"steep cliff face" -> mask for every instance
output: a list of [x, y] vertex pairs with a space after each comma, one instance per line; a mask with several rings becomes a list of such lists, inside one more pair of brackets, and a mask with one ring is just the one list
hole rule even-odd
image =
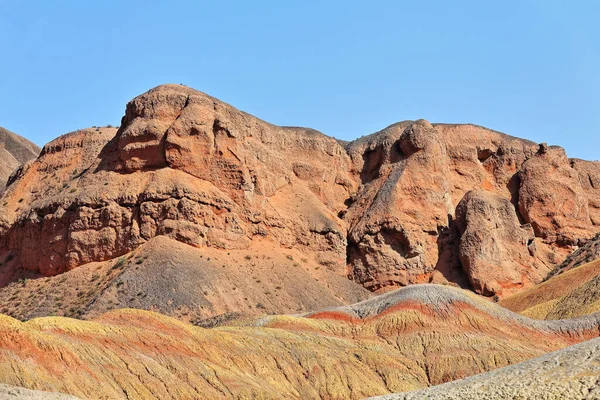
[[[599, 230], [597, 194], [600, 171], [597, 163], [567, 159], [562, 149], [537, 144], [472, 125], [431, 124], [425, 120], [402, 122], [345, 145], [314, 130], [273, 126], [200, 92], [180, 85], [162, 85], [136, 98], [127, 105], [120, 129], [86, 129], [66, 135], [46, 145], [38, 159], [17, 170], [0, 202], [0, 259], [7, 260], [0, 268], [0, 278], [5, 285], [23, 272], [52, 276], [84, 264], [116, 258], [161, 235], [199, 248], [244, 251], [264, 241], [269, 248], [296, 249], [315, 265], [342, 276], [347, 276], [373, 292], [416, 283], [454, 283], [487, 295], [503, 295], [538, 282], [570, 252]], [[484, 195], [462, 201], [459, 218], [456, 207], [473, 189]], [[518, 255], [517, 260], [500, 266], [501, 257]], [[484, 217], [472, 217], [482, 206], [487, 211]]]

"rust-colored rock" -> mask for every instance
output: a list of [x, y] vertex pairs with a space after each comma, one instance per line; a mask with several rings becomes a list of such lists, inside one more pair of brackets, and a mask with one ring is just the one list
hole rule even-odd
[[[17, 170], [0, 203], [0, 259], [11, 258], [0, 273], [0, 285], [12, 281], [23, 272], [52, 276], [90, 262], [110, 260], [132, 251], [153, 238], [162, 235], [199, 248], [211, 248], [223, 251], [250, 249], [259, 239], [275, 249], [298, 249], [332, 272], [348, 277], [374, 292], [414, 283], [437, 282], [470, 287], [490, 295], [536, 283], [543, 271], [557, 266], [574, 249], [593, 236], [598, 228], [597, 182], [600, 176], [597, 163], [568, 159], [561, 148], [542, 146], [474, 125], [431, 124], [425, 120], [400, 122], [372, 135], [344, 144], [313, 130], [275, 126], [240, 111], [205, 94], [180, 85], [162, 85], [136, 98], [127, 105], [120, 129], [85, 129], [59, 138], [46, 145], [38, 159]], [[476, 277], [469, 258], [461, 257], [461, 232], [456, 221], [456, 205], [471, 190], [484, 190], [503, 200], [502, 210], [512, 204], [517, 210], [503, 232], [470, 236], [470, 248], [490, 248], [491, 240], [499, 240], [507, 255], [519, 255], [486, 288], [485, 275]], [[535, 257], [514, 249], [515, 238], [506, 233], [528, 222], [534, 227]]]
[[361, 177], [362, 184], [344, 218], [349, 224], [349, 261], [354, 278], [372, 291], [388, 285], [403, 285], [427, 282], [438, 258], [438, 234], [448, 223], [448, 215], [453, 214], [450, 193], [448, 160], [445, 147], [434, 127], [426, 121], [421, 120], [414, 123], [401, 123], [387, 128], [379, 133], [350, 144], [348, 150]]
[[536, 249], [534, 233], [531, 225], [520, 225], [514, 206], [508, 200], [490, 192], [479, 190], [469, 192], [463, 197], [456, 210], [456, 219], [461, 234], [459, 256], [463, 267], [475, 291], [485, 295], [506, 294], [540, 281], [546, 276], [549, 270], [535, 258]]
[[519, 210], [525, 222], [531, 223], [537, 236], [549, 243], [560, 245], [576, 245], [591, 237], [597, 230], [591, 222], [588, 206], [589, 201], [581, 185], [578, 172], [572, 168], [563, 149], [558, 147], [549, 147], [542, 143], [537, 154], [531, 158], [525, 161], [520, 172]]
[[50, 276], [92, 261], [106, 260], [125, 254], [156, 235], [164, 235], [198, 247], [208, 246], [222, 249], [247, 248], [254, 238], [264, 238], [285, 248], [304, 247], [325, 265], [343, 275], [345, 270], [345, 224], [337, 216], [355, 185], [349, 172], [350, 159], [335, 140], [309, 129], [276, 127], [252, 117], [202, 93], [177, 85], [165, 85], [152, 90], [129, 103], [120, 130], [82, 130], [57, 139], [46, 146], [38, 158], [4, 194], [4, 219], [0, 228], [0, 253], [14, 252], [23, 267]]

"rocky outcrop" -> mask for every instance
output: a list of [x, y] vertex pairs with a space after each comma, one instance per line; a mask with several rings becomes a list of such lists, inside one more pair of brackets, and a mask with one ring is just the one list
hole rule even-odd
[[600, 226], [600, 162], [596, 161], [594, 162], [577, 159], [570, 159], [570, 166], [579, 173], [579, 180], [584, 193], [588, 201], [588, 210], [591, 222], [595, 226]]
[[394, 125], [371, 137], [350, 144], [348, 150], [356, 169], [360, 173], [362, 186], [352, 198], [352, 202], [344, 218], [350, 225], [348, 236], [349, 260], [354, 278], [372, 291], [388, 285], [404, 285], [427, 282], [439, 257], [437, 240], [440, 233], [448, 224], [448, 215], [453, 214], [448, 177], [449, 170], [446, 150], [435, 128], [426, 121], [421, 120], [414, 123]]
[[525, 222], [531, 223], [535, 231], [536, 235], [548, 243], [560, 245], [577, 245], [584, 242], [596, 233], [597, 229], [590, 218], [588, 205], [590, 201], [582, 187], [578, 171], [572, 168], [563, 149], [558, 147], [549, 147], [542, 144], [535, 156], [524, 162], [520, 173], [519, 210]]
[[[350, 199], [351, 204], [344, 217], [349, 224], [348, 243], [348, 261], [351, 276], [372, 290], [385, 290], [390, 287], [426, 282], [453, 282], [465, 287], [474, 284], [476, 291], [490, 295], [506, 293], [538, 282], [571, 251], [590, 237], [599, 228], [586, 215], [593, 192], [582, 187], [595, 172], [589, 165], [580, 163], [579, 169], [589, 171], [585, 181], [560, 149], [547, 147], [472, 125], [430, 124], [424, 121], [408, 122], [393, 125], [375, 134], [363, 138], [346, 145], [361, 183], [358, 190]], [[504, 215], [503, 233], [482, 229], [479, 235], [469, 234], [461, 241], [466, 229], [464, 220], [457, 226], [455, 206], [471, 190], [484, 190], [504, 202], [492, 213]], [[496, 270], [498, 280], [482, 283], [494, 275], [480, 275], [473, 263], [475, 258], [489, 261], [493, 248], [495, 252], [518, 257], [507, 264], [505, 271]], [[467, 249], [489, 249], [488, 254], [467, 256]], [[535, 229], [526, 233], [519, 227], [527, 222]], [[572, 192], [572, 199], [559, 204], [561, 198]], [[519, 234], [515, 238], [508, 232], [518, 227]], [[525, 243], [516, 250], [515, 243]], [[553, 215], [561, 209], [562, 215]], [[494, 262], [501, 263], [499, 255]], [[487, 271], [495, 269], [488, 264]]]
[[[597, 231], [596, 181], [600, 178], [597, 163], [567, 159], [562, 149], [537, 144], [473, 125], [432, 124], [423, 120], [402, 122], [350, 143], [343, 143], [310, 129], [273, 126], [200, 92], [180, 85], [163, 85], [139, 96], [128, 104], [119, 130], [103, 128], [81, 130], [61, 137], [46, 145], [38, 159], [17, 169], [0, 202], [0, 259], [12, 259], [0, 272], [0, 285], [16, 279], [14, 268], [49, 277], [90, 262], [110, 260], [130, 252], [157, 236], [165, 236], [199, 248], [244, 250], [262, 242], [280, 249], [298, 249], [324, 268], [353, 280], [372, 291], [383, 291], [414, 283], [451, 283], [492, 296], [536, 283], [545, 270], [550, 270]], [[467, 192], [481, 189], [495, 196], [488, 209], [490, 218], [502, 218], [499, 230], [466, 235], [477, 223], [456, 220], [456, 208]], [[501, 245], [495, 251], [518, 259], [488, 275], [478, 265], [501, 258], [490, 254], [494, 240]], [[528, 222], [533, 227], [534, 239], [522, 229]]]
[[39, 147], [31, 142], [5, 129], [0, 127], [0, 194], [1, 194], [11, 174], [21, 165], [37, 157], [40, 151]]
[[535, 235], [531, 225], [521, 225], [511, 201], [493, 193], [478, 190], [469, 192], [463, 197], [456, 210], [456, 219], [460, 234], [459, 256], [462, 265], [475, 291], [484, 295], [499, 294], [506, 294], [540, 281], [547, 275], [548, 269], [536, 259]]
[[60, 138], [45, 146], [40, 157], [23, 172], [4, 196], [4, 217], [0, 230], [0, 253], [14, 252], [23, 267], [50, 276], [89, 262], [106, 260], [125, 254], [156, 235], [165, 235], [194, 246], [227, 249], [248, 248], [253, 239], [264, 238], [285, 248], [304, 247], [323, 264], [343, 275], [345, 268], [345, 223], [335, 216], [345, 207], [343, 202], [355, 188], [349, 170], [350, 159], [335, 140], [309, 129], [276, 127], [241, 112], [226, 104], [194, 90], [175, 85], [165, 85], [152, 90], [129, 103], [119, 131], [82, 130]]

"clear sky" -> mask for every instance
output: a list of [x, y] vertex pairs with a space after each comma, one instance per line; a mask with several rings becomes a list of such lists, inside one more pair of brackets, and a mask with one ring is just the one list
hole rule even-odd
[[432, 122], [474, 123], [536, 141], [564, 146], [572, 158], [600, 159], [600, 1], [287, 1], [166, 1], [0, 0], [0, 125], [42, 145], [60, 134], [92, 125], [119, 124], [127, 101], [161, 83], [182, 83], [205, 92], [274, 124], [312, 127], [332, 136], [348, 140], [368, 134], [400, 120], [424, 118]]

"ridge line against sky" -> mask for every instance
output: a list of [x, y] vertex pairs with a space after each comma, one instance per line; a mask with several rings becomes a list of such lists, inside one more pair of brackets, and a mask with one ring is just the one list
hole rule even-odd
[[5, 62], [0, 64], [0, 125], [41, 145], [64, 133], [94, 125], [119, 124], [126, 102], [151, 88], [164, 83], [181, 83], [209, 94], [259, 118], [278, 125], [309, 127], [346, 141], [370, 134], [398, 121], [424, 118], [431, 122], [476, 124], [522, 138], [563, 146], [570, 157], [600, 160], [600, 99], [600, 25], [596, 23], [600, 1], [510, 1], [499, 3], [468, 1], [426, 1], [418, 3], [398, 1], [331, 1], [324, 4], [314, 1], [292, 2], [258, 1], [250, 3], [234, 0], [224, 5], [181, 0], [175, 5], [157, 1], [126, 1], [82, 2], [71, 0], [43, 1], [0, 0], [0, 44]]

